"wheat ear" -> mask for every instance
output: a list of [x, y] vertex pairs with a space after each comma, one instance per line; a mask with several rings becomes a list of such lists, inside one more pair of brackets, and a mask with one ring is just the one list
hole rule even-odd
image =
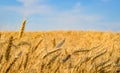
[[71, 55], [69, 54], [64, 58], [63, 58], [61, 62], [63, 63], [67, 61], [67, 60], [71, 58]]
[[23, 20], [19, 33], [19, 40], [23, 35], [26, 23], [26, 20]]
[[0, 40], [1, 38], [1, 32], [0, 34]]
[[6, 61], [8, 61], [10, 57], [10, 53], [12, 45], [13, 38], [12, 35], [9, 39], [8, 45], [6, 51], [5, 55]]

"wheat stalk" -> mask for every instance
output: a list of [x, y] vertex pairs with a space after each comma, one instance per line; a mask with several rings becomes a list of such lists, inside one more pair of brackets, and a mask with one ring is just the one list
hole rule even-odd
[[19, 40], [23, 35], [26, 23], [26, 20], [23, 20], [19, 33]]
[[53, 49], [56, 45], [56, 39], [54, 37], [53, 42]]
[[88, 52], [95, 49], [99, 47], [100, 45], [93, 47], [90, 49], [80, 49], [76, 50], [71, 54], [75, 54], [81, 52]]
[[91, 59], [91, 63], [95, 62], [94, 61], [94, 60], [103, 55], [108, 51], [106, 50], [104, 50], [104, 51], [96, 55]]
[[3, 57], [3, 55], [1, 55], [0, 58], [0, 64], [1, 64]]
[[57, 73], [57, 72], [59, 69], [61, 65], [60, 64], [59, 62], [56, 68], [53, 73]]
[[41, 43], [42, 43], [43, 39], [40, 39], [39, 41], [32, 50], [32, 53], [38, 48]]
[[15, 63], [17, 59], [16, 57], [8, 67], [5, 72], [6, 73], [8, 73], [14, 63]]
[[97, 45], [99, 46], [92, 47], [90, 50], [90, 51], [96, 49], [102, 45]]
[[28, 62], [28, 54], [26, 54], [26, 58], [24, 64], [24, 69], [26, 69]]
[[119, 56], [115, 61], [115, 64], [119, 64], [120, 58]]
[[24, 62], [23, 58], [19, 59], [21, 60], [21, 62], [19, 66], [18, 65], [18, 70], [20, 70], [21, 69]]
[[14, 59], [10, 64], [5, 71], [5, 73], [8, 73], [12, 67], [14, 65], [12, 64], [16, 64], [15, 63], [19, 57], [20, 57], [22, 53], [20, 53], [22, 52], [18, 53], [17, 57], [14, 58]]
[[31, 49], [31, 43], [29, 43], [25, 41], [21, 41], [21, 42], [16, 45], [19, 46], [25, 45], [30, 46]]
[[94, 62], [92, 65], [91, 63], [91, 65], [88, 69], [89, 72], [92, 73], [94, 73], [91, 71], [93, 71], [96, 65]]
[[48, 66], [57, 59], [57, 57], [62, 53], [58, 53], [58, 54], [53, 56], [47, 64], [47, 66]]
[[43, 56], [43, 60], [45, 58], [49, 55], [58, 51], [62, 49], [56, 49], [54, 50], [49, 52]]
[[103, 66], [111, 60], [112, 59], [109, 59], [96, 65], [96, 68], [101, 67], [99, 66]]
[[113, 67], [110, 65], [114, 64], [112, 62], [106, 65], [101, 67], [98, 71], [102, 71], [100, 70], [104, 69], [108, 67]]
[[71, 54], [75, 54], [81, 52], [89, 52], [90, 50], [78, 49], [80, 50], [76, 50]]
[[1, 38], [1, 32], [0, 34], [0, 40]]
[[73, 70], [72, 73], [75, 73], [80, 66], [81, 66], [82, 62], [82, 57], [76, 65], [75, 65]]

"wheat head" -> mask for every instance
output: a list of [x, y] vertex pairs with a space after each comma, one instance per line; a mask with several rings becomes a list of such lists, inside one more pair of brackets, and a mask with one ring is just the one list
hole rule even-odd
[[26, 20], [23, 20], [19, 33], [19, 40], [23, 35], [25, 29], [26, 21]]

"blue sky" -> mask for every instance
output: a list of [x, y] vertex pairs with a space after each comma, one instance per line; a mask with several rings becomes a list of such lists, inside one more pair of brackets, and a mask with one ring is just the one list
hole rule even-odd
[[119, 32], [120, 30], [120, 0], [0, 0], [0, 30], [7, 30], [11, 31], [15, 30], [15, 31], [19, 30], [19, 28], [23, 19], [27, 19], [26, 31], [31, 31], [54, 30], [87, 30], [106, 31], [112, 31]]

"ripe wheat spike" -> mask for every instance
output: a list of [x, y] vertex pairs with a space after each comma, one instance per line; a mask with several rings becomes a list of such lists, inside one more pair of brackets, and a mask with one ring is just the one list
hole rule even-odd
[[19, 33], [19, 40], [23, 35], [25, 29], [26, 21], [26, 20], [23, 20]]
[[8, 45], [6, 51], [5, 55], [6, 61], [8, 61], [10, 57], [10, 55], [12, 44], [13, 38], [12, 35], [9, 39]]

